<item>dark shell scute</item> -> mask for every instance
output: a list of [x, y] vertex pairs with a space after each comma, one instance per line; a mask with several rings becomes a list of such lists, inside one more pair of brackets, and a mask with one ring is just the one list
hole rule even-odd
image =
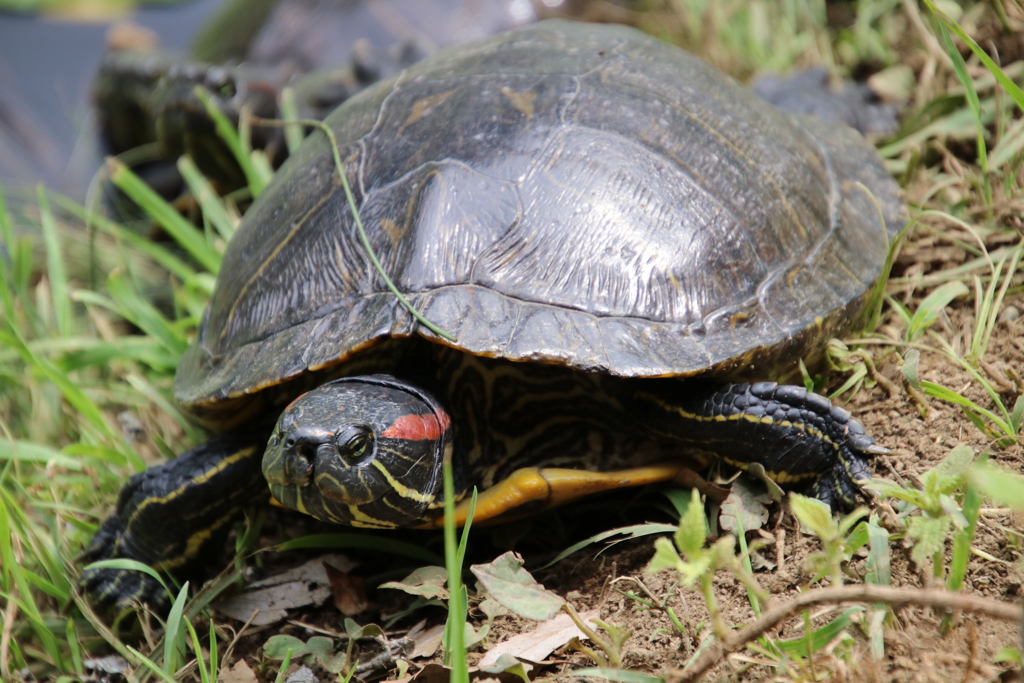
[[[781, 112], [690, 55], [625, 27], [546, 22], [445, 51], [350, 99], [329, 118], [371, 244], [388, 275], [430, 321], [456, 338], [452, 345], [469, 353], [515, 360], [550, 363], [630, 377], [681, 376], [759, 368], [783, 354], [804, 354], [847, 326], [881, 268], [888, 242], [904, 222], [899, 192], [870, 146], [851, 130]], [[335, 172], [325, 136], [314, 134], [289, 161], [251, 209], [228, 250], [201, 335], [182, 362], [174, 391], [185, 405], [197, 406], [237, 396], [340, 361], [383, 339], [419, 334], [433, 339], [395, 300], [369, 263]]]

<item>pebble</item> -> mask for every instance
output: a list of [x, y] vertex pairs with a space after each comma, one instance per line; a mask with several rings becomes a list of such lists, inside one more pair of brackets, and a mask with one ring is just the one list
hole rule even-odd
[[999, 313], [998, 321], [1004, 324], [1009, 324], [1019, 319], [1021, 314], [1019, 309], [1014, 305], [1008, 305]]

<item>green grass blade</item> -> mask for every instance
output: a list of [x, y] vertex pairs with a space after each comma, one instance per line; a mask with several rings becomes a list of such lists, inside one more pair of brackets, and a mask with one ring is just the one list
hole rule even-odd
[[0, 439], [0, 461], [17, 461], [23, 463], [35, 463], [45, 465], [50, 465], [75, 471], [81, 470], [83, 466], [79, 460], [49, 446], [25, 440], [7, 439]]
[[166, 672], [155, 662], [131, 646], [127, 646], [127, 650], [142, 663], [147, 668], [161, 679], [165, 683], [177, 683], [173, 675]]
[[54, 199], [61, 208], [89, 225], [149, 257], [165, 270], [176, 276], [184, 282], [208, 280], [210, 284], [207, 290], [208, 296], [212, 291], [212, 279], [206, 278], [207, 273], [199, 273], [192, 267], [165, 247], [143, 236], [138, 235], [116, 223], [91, 213], [70, 199], [58, 196]]
[[204, 234], [188, 221], [139, 178], [124, 164], [113, 158], [108, 158], [107, 164], [111, 181], [145, 211], [147, 215], [161, 225], [173, 239], [205, 269], [214, 274], [219, 270], [221, 256], [208, 242]]
[[776, 640], [775, 644], [781, 651], [790, 656], [797, 657], [810, 653], [816, 653], [826, 646], [852, 623], [851, 616], [863, 611], [863, 607], [854, 607], [848, 609], [830, 623], [820, 628], [807, 633], [802, 638], [791, 640]]
[[946, 306], [955, 299], [970, 293], [969, 289], [961, 280], [954, 280], [937, 288], [924, 299], [913, 315], [906, 331], [906, 341], [911, 342], [917, 339], [937, 320], [939, 315]]
[[40, 211], [40, 225], [46, 249], [47, 275], [50, 287], [51, 304], [57, 331], [62, 338], [71, 332], [71, 301], [68, 291], [68, 284], [65, 266], [56, 224], [44, 188], [39, 185], [37, 194]]
[[983, 175], [986, 203], [991, 203], [991, 189], [987, 179], [988, 167], [988, 158], [985, 137], [985, 127], [982, 119], [981, 106], [974, 84], [973, 80], [967, 72], [967, 67], [959, 51], [953, 43], [948, 30], [945, 25], [939, 24], [940, 33], [953, 66], [955, 74], [964, 88], [968, 104], [974, 117], [977, 131], [976, 141], [978, 165]]
[[0, 500], [0, 563], [2, 567], [4, 602], [14, 601], [28, 621], [47, 655], [60, 672], [66, 669], [57, 636], [47, 627], [33, 599], [30, 585], [26, 578], [25, 570], [15, 554], [13, 542], [15, 532], [10, 523], [11, 521], [7, 500]]
[[458, 543], [456, 539], [455, 506], [455, 493], [451, 459], [447, 451], [443, 463], [444, 512], [445, 516], [444, 523], [445, 566], [448, 574], [449, 601], [448, 606], [448, 618], [445, 631], [446, 641], [445, 661], [451, 668], [450, 683], [469, 683], [468, 663], [466, 659], [465, 629], [467, 606], [464, 600], [465, 594], [461, 579], [462, 567], [458, 560]]
[[35, 368], [57, 387], [71, 406], [87, 420], [90, 425], [111, 443], [116, 445], [125, 460], [141, 471], [145, 466], [141, 459], [124, 443], [123, 439], [106, 421], [102, 413], [93, 401], [87, 397], [80, 387], [48, 360], [34, 354], [8, 320], [6, 332], [0, 330], [0, 344], [14, 349], [28, 365]]
[[[955, 532], [953, 536], [953, 550], [947, 580], [947, 589], [952, 592], [958, 592], [963, 586], [971, 553], [971, 547], [974, 541], [982, 502], [982, 497], [976, 486], [972, 483], [968, 483], [961, 510], [968, 523], [966, 527]], [[947, 633], [952, 625], [951, 614], [943, 618], [942, 627], [943, 631]]]
[[1024, 91], [1012, 80], [1006, 74], [977, 42], [973, 40], [961, 26], [945, 13], [938, 9], [932, 0], [924, 0], [925, 4], [945, 26], [949, 30], [956, 34], [974, 53], [1011, 97], [1020, 109], [1024, 113]]
[[379, 260], [369, 240], [360, 216], [353, 192], [348, 181], [344, 166], [341, 160], [336, 138], [332, 129], [319, 121], [309, 121], [305, 122], [314, 125], [326, 135], [329, 141], [340, 181], [346, 196], [361, 243], [376, 272], [380, 275], [385, 284], [407, 311], [422, 325], [439, 336], [450, 341], [455, 341], [454, 337], [439, 328], [424, 317], [396, 286]]
[[284, 131], [286, 144], [290, 155], [296, 151], [304, 138], [303, 126], [299, 121], [299, 113], [296, 101], [295, 89], [291, 87], [286, 87], [281, 90], [280, 104], [282, 119], [284, 123]]
[[890, 534], [888, 530], [879, 525], [873, 519], [863, 524], [867, 530], [869, 549], [866, 565], [865, 582], [876, 585], [891, 585], [891, 556], [889, 544]]
[[163, 669], [172, 675], [183, 665], [186, 654], [186, 644], [185, 640], [187, 632], [183, 622], [183, 612], [188, 596], [189, 582], [186, 581], [177, 595], [169, 613], [165, 624]]
[[220, 110], [209, 93], [202, 86], [197, 86], [194, 91], [203, 104], [214, 125], [218, 135], [227, 145], [241, 168], [253, 198], [257, 197], [265, 187], [269, 179], [265, 171], [255, 164], [249, 152], [249, 145], [244, 144], [237, 128]]
[[660, 677], [647, 674], [637, 671], [622, 669], [616, 669], [601, 667], [591, 667], [567, 672], [567, 674], [573, 678], [583, 678], [588, 677], [611, 681], [618, 683], [664, 683], [664, 679]]
[[214, 190], [212, 185], [200, 171], [189, 157], [183, 155], [178, 161], [178, 169], [189, 188], [193, 196], [201, 207], [203, 218], [209, 222], [225, 242], [229, 241], [235, 230], [235, 224], [226, 211], [224, 202]]
[[407, 557], [434, 565], [442, 565], [444, 561], [442, 557], [420, 545], [367, 534], [348, 533], [318, 534], [304, 536], [272, 547], [278, 551], [308, 548], [355, 548], [386, 552]]
[[118, 313], [145, 333], [159, 340], [166, 350], [177, 357], [183, 354], [189, 345], [183, 333], [174, 325], [154, 306], [135, 291], [125, 279], [123, 270], [116, 270], [107, 278], [107, 288], [112, 298], [116, 302]]
[[613, 529], [601, 532], [574, 544], [560, 552], [550, 561], [542, 565], [536, 569], [546, 569], [576, 552], [590, 545], [604, 541], [614, 536], [623, 535], [622, 541], [629, 540], [649, 535], [673, 534], [678, 530], [678, 525], [659, 523], [647, 523]]

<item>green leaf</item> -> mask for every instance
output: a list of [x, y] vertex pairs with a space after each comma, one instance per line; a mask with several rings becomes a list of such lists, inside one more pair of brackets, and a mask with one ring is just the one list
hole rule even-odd
[[838, 534], [838, 528], [832, 516], [831, 509], [822, 501], [791, 492], [789, 501], [791, 509], [802, 525], [823, 541], [833, 540]]
[[1021, 649], [1006, 647], [997, 652], [993, 660], [995, 663], [1008, 662], [1021, 666], [1022, 664], [1022, 660]]
[[916, 516], [911, 518], [908, 525], [907, 536], [917, 541], [911, 554], [913, 560], [921, 565], [944, 547], [947, 534], [952, 520], [946, 516], [935, 517], [921, 516]]
[[534, 668], [531, 664], [526, 664], [507, 653], [502, 653], [492, 665], [483, 667], [479, 670], [489, 673], [509, 673], [519, 677], [525, 683], [531, 683], [527, 673]]
[[921, 336], [938, 318], [940, 312], [955, 298], [966, 295], [971, 291], [961, 280], [954, 280], [944, 284], [937, 288], [923, 300], [911, 319], [906, 332], [906, 341], [912, 342]]
[[589, 677], [617, 682], [618, 683], [664, 683], [664, 679], [637, 671], [599, 667], [581, 669], [572, 671], [570, 675], [574, 678]]
[[912, 387], [920, 389], [920, 376], [919, 372], [920, 356], [920, 351], [916, 349], [909, 349], [905, 354], [901, 370], [904, 376]]
[[964, 493], [962, 514], [965, 522], [960, 530], [954, 534], [953, 545], [953, 551], [947, 581], [947, 589], [954, 592], [960, 590], [967, 572], [967, 568], [971, 555], [971, 546], [974, 540], [982, 501], [982, 496], [978, 489], [977, 485], [971, 482]]
[[688, 557], [697, 553], [703, 548], [707, 534], [707, 523], [704, 508], [701, 502], [699, 492], [693, 488], [691, 495], [691, 503], [687, 508], [686, 513], [681, 519], [675, 535], [675, 543], [679, 550]]
[[275, 660], [283, 660], [289, 655], [294, 658], [300, 658], [311, 652], [306, 643], [291, 635], [274, 635], [267, 640], [263, 647], [265, 655], [269, 658]]
[[445, 586], [447, 579], [447, 572], [444, 567], [434, 566], [425, 566], [417, 569], [400, 582], [395, 581], [383, 583], [378, 587], [401, 590], [409, 594], [432, 598], [448, 599], [448, 591]]
[[870, 547], [866, 561], [865, 583], [880, 585], [891, 585], [891, 559], [889, 542], [890, 534], [886, 529], [878, 525], [873, 519], [865, 524], [869, 540]]
[[950, 494], [962, 487], [964, 475], [972, 464], [975, 456], [973, 449], [966, 445], [961, 445], [952, 449], [932, 471], [935, 472], [937, 491], [941, 494]]
[[509, 551], [500, 556], [490, 563], [470, 566], [471, 571], [491, 595], [500, 604], [518, 615], [536, 621], [545, 621], [554, 617], [565, 603], [563, 598], [545, 589], [523, 567], [523, 561], [516, 553]]
[[[714, 573], [714, 562], [716, 558], [716, 554], [712, 551], [706, 551], [702, 550], [697, 552], [687, 561], [680, 563], [678, 568], [681, 575], [680, 582], [685, 586], [691, 586], [709, 572]], [[731, 536], [721, 540], [731, 539]]]
[[652, 574], [668, 569], [680, 571], [683, 561], [675, 547], [667, 538], [661, 537], [655, 540], [655, 553], [648, 565], [645, 571]]
[[862, 518], [870, 514], [870, 510], [865, 506], [860, 506], [840, 519], [838, 523], [838, 532], [837, 537], [842, 537], [847, 535], [855, 524]]
[[851, 617], [863, 611], [861, 607], [848, 608], [844, 613], [828, 624], [810, 633], [810, 644], [806, 633], [801, 639], [775, 641], [775, 645], [786, 654], [797, 657], [806, 656], [809, 652], [817, 652], [828, 645], [845, 629], [851, 624]]
[[882, 497], [890, 497], [905, 501], [917, 507], [922, 508], [926, 507], [927, 498], [923, 492], [916, 489], [909, 489], [884, 479], [872, 479], [862, 484], [864, 488], [875, 491]]
[[316, 657], [321, 657], [330, 656], [334, 651], [334, 640], [325, 636], [313, 636], [306, 643], [309, 653]]
[[1024, 477], [1007, 469], [986, 464], [982, 466], [975, 467], [970, 474], [971, 479], [985, 495], [996, 503], [1024, 510]]

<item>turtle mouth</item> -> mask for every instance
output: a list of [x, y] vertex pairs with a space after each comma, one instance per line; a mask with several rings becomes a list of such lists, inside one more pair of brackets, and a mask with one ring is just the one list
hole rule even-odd
[[369, 460], [358, 467], [345, 462], [332, 442], [321, 442], [313, 448], [288, 447], [290, 439], [272, 440], [264, 456], [264, 475], [270, 485], [271, 495], [283, 505], [326, 521], [338, 523], [349, 523], [351, 516], [340, 517], [337, 511], [374, 502], [382, 496], [387, 489], [387, 483]]

